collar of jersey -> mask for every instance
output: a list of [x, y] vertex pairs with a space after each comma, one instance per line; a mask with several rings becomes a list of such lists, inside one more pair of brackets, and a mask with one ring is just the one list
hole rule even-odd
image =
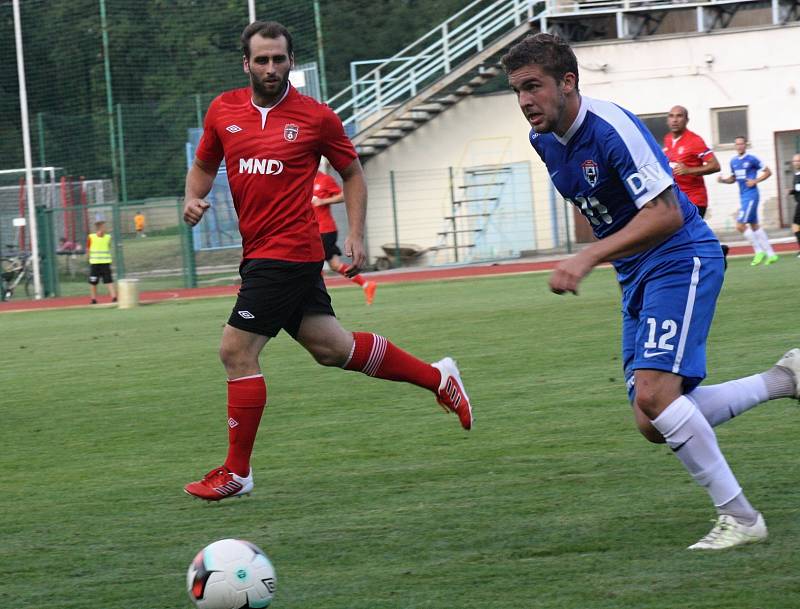
[[563, 145], [567, 145], [571, 138], [584, 122], [588, 108], [587, 99], [581, 96], [579, 111], [573, 123], [564, 135], [563, 137], [558, 135], [553, 131], [553, 134], [557, 141]]
[[273, 110], [283, 102], [289, 94], [290, 90], [292, 87], [291, 83], [287, 83], [287, 86], [285, 91], [281, 98], [271, 107], [266, 107], [258, 106], [253, 100], [251, 94], [250, 99], [250, 103], [252, 107], [259, 111], [261, 115], [262, 121], [261, 127], [264, 128], [268, 114], [269, 112]]

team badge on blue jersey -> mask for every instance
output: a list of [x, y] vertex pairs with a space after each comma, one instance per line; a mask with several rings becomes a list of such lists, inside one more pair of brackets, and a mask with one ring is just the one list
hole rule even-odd
[[598, 180], [599, 171], [599, 167], [597, 163], [591, 159], [583, 162], [581, 165], [584, 177], [589, 184], [593, 187], [597, 184]]
[[295, 124], [285, 124], [284, 131], [284, 137], [286, 140], [291, 142], [296, 140], [298, 136], [299, 132], [299, 126]]

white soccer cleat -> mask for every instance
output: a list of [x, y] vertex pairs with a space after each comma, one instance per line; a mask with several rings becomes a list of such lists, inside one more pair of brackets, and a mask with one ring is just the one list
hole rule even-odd
[[760, 542], [767, 538], [768, 532], [763, 516], [759, 513], [756, 522], [749, 526], [739, 522], [732, 515], [722, 514], [718, 517], [715, 525], [707, 535], [694, 544], [688, 547], [689, 550], [721, 550], [741, 545]]
[[796, 348], [787, 352], [783, 356], [775, 365], [788, 370], [792, 373], [795, 383], [795, 391], [794, 396], [796, 399], [800, 399], [800, 349]]
[[460, 376], [460, 372], [455, 361], [451, 357], [446, 357], [431, 365], [440, 371], [441, 377], [440, 384], [437, 391], [437, 402], [447, 411], [456, 413], [463, 429], [470, 431], [473, 421], [471, 404]]

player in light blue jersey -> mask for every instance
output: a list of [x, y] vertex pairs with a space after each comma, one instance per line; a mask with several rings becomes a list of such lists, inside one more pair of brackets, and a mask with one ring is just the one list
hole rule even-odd
[[737, 154], [730, 162], [731, 176], [718, 176], [718, 182], [729, 184], [738, 183], [740, 191], [740, 211], [737, 217], [737, 230], [742, 233], [751, 244], [755, 254], [750, 266], [756, 266], [763, 261], [766, 266], [778, 261], [779, 257], [775, 253], [763, 228], [760, 227], [758, 220], [759, 192], [757, 184], [767, 179], [772, 175], [769, 167], [763, 166], [760, 160], [753, 155], [746, 153], [747, 143], [745, 136], [735, 137], [735, 146]]
[[600, 263], [613, 262], [622, 290], [622, 348], [626, 380], [638, 428], [650, 442], [666, 442], [695, 480], [709, 492], [719, 516], [711, 532], [689, 548], [715, 550], [763, 540], [768, 534], [762, 515], [751, 506], [721, 452], [712, 428], [768, 399], [791, 397], [800, 399], [800, 349], [791, 350], [766, 372], [708, 387], [699, 386], [706, 375], [705, 345], [723, 277], [723, 256], [719, 242], [687, 198], [674, 183], [668, 161], [650, 133], [633, 114], [615, 104], [580, 96], [577, 60], [570, 47], [560, 37], [538, 33], [517, 44], [501, 59], [511, 86], [531, 127], [530, 142], [545, 164], [553, 182], [564, 198], [578, 207], [591, 224], [597, 240], [557, 265], [548, 283], [555, 294], [577, 293], [580, 282]]

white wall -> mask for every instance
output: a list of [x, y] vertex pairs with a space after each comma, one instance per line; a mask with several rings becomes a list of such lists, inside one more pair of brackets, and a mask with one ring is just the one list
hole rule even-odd
[[[800, 24], [633, 41], [609, 41], [574, 46], [580, 68], [580, 88], [584, 95], [613, 101], [638, 114], [664, 113], [677, 103], [689, 108], [691, 128], [712, 144], [711, 108], [747, 106], [752, 152], [776, 172], [774, 132], [800, 129], [800, 61], [794, 51], [800, 43]], [[533, 204], [537, 215], [537, 242], [542, 249], [552, 244], [550, 226], [540, 215], [549, 212], [550, 184], [546, 172], [527, 141], [528, 127], [511, 92], [467, 98], [367, 162], [365, 169], [371, 187], [368, 226], [371, 256], [380, 255], [380, 240], [391, 231], [392, 213], [388, 185], [389, 171], [420, 171], [457, 166], [524, 161], [531, 161]], [[738, 187], [717, 184], [714, 176], [706, 179], [710, 200], [709, 222], [714, 229], [731, 230], [738, 205]], [[761, 184], [762, 220], [767, 227], [776, 225], [778, 181], [775, 177]], [[429, 225], [420, 221], [417, 235], [410, 226], [400, 240], [432, 245]], [[734, 150], [715, 149], [725, 174]], [[441, 218], [444, 213], [432, 206], [429, 216]]]

